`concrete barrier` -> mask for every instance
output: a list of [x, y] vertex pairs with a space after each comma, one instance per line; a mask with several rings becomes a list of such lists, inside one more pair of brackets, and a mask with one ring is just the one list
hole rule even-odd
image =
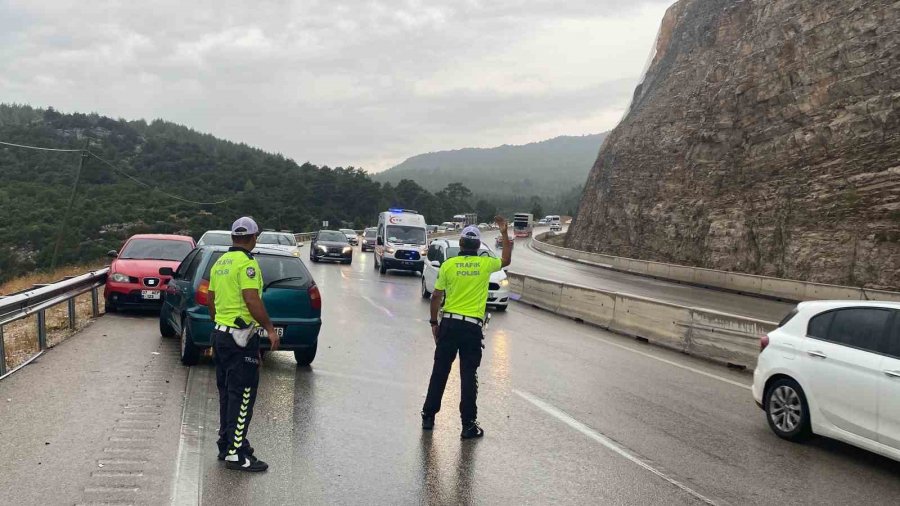
[[602, 327], [621, 334], [645, 339], [656, 344], [715, 361], [751, 368], [755, 367], [760, 337], [776, 327], [776, 323], [699, 308], [688, 307], [648, 298], [615, 292], [605, 291], [509, 272], [510, 288], [524, 302], [564, 316]]
[[547, 233], [535, 235], [531, 244], [537, 251], [553, 254], [560, 257], [593, 264], [614, 270], [701, 286], [796, 302], [807, 300], [875, 300], [900, 301], [900, 292], [864, 289], [862, 288], [809, 282], [687, 266], [619, 257], [571, 249], [544, 242]]

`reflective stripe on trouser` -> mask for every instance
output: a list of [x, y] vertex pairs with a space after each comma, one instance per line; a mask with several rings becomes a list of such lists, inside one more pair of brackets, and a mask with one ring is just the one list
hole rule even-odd
[[459, 320], [443, 319], [438, 332], [438, 340], [435, 351], [433, 369], [423, 409], [425, 415], [434, 415], [440, 410], [442, 398], [453, 363], [458, 352], [460, 359], [460, 371], [461, 389], [460, 412], [463, 424], [477, 420], [477, 394], [478, 390], [477, 369], [481, 364], [483, 332], [479, 325]]
[[217, 369], [217, 384], [220, 374], [222, 379], [220, 390], [220, 429], [227, 446], [229, 456], [240, 454], [249, 446], [247, 439], [254, 406], [259, 378], [259, 337], [252, 337], [245, 348], [238, 347], [230, 335], [214, 331], [214, 341]]

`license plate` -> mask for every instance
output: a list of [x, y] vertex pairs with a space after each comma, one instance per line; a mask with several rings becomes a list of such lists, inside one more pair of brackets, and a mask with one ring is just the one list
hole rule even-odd
[[328, 256], [339, 257], [343, 255], [340, 253], [328, 253]]
[[[280, 339], [284, 334], [284, 327], [275, 327], [276, 333]], [[262, 337], [268, 337], [268, 332], [264, 329], [260, 329], [258, 334]]]
[[161, 296], [161, 292], [153, 290], [142, 290], [141, 295], [142, 299], [147, 300], [159, 300]]

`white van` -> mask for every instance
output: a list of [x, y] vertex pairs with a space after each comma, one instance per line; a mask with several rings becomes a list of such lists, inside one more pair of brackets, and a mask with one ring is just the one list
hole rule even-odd
[[379, 214], [376, 236], [376, 241], [374, 259], [374, 266], [381, 274], [385, 274], [388, 269], [407, 270], [422, 273], [424, 266], [424, 258], [427, 253], [427, 241], [426, 222], [423, 216], [413, 210], [397, 209], [391, 209]]

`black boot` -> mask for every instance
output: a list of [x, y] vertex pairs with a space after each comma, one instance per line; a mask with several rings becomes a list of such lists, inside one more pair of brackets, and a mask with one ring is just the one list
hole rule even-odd
[[483, 437], [484, 431], [479, 425], [477, 421], [473, 421], [468, 423], [464, 423], [461, 433], [461, 439], [467, 439], [478, 438]]
[[238, 460], [233, 461], [226, 460], [226, 468], [232, 470], [236, 470], [248, 472], [262, 472], [268, 469], [268, 464], [252, 456], [238, 455]]

